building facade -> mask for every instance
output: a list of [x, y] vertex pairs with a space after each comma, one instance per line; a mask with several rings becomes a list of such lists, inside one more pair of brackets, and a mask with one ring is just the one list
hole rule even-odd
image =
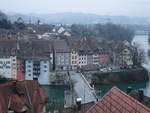
[[78, 65], [78, 52], [74, 51], [72, 51], [71, 54], [71, 66], [73, 67], [77, 67]]
[[17, 80], [25, 80], [25, 64], [24, 60], [20, 59], [17, 59]]
[[81, 67], [87, 65], [87, 55], [85, 54], [79, 54], [78, 59], [78, 65], [81, 69]]
[[17, 79], [17, 61], [16, 56], [1, 56], [0, 59], [0, 75], [5, 77], [6, 78], [13, 79]]
[[50, 84], [49, 79], [50, 79], [49, 75], [50, 77], [50, 64], [49, 60], [45, 59], [39, 60], [28, 59], [30, 60], [26, 60], [25, 63], [25, 79], [28, 80], [38, 80], [40, 84], [46, 84], [44, 85], [49, 84]]

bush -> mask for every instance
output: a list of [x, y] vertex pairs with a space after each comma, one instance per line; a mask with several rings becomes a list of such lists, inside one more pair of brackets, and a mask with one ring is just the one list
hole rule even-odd
[[9, 80], [4, 77], [0, 75], [0, 84], [4, 83], [8, 81]]

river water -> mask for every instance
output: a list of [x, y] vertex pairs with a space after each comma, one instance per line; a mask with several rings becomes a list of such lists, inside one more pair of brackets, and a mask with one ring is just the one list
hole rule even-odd
[[[43, 86], [43, 87], [46, 91], [48, 93], [49, 99], [49, 104], [47, 104], [47, 111], [54, 109], [61, 109], [64, 107], [65, 99], [64, 101], [65, 96], [64, 93], [65, 95], [65, 90], [69, 89], [68, 88], [64, 86]], [[115, 86], [122, 90], [126, 92], [127, 87], [129, 86], [133, 88], [134, 89], [144, 88], [146, 87], [146, 83], [142, 82], [143, 83], [120, 83], [109, 85], [95, 85], [95, 89], [99, 98], [101, 97], [113, 87]]]

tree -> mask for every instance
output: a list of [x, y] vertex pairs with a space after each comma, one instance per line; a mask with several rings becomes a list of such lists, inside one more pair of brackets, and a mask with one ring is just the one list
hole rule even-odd
[[122, 26], [109, 23], [108, 24], [102, 25], [103, 24], [87, 25], [80, 25], [74, 24], [71, 26], [71, 30], [72, 36], [85, 37], [94, 37], [92, 36], [102, 37], [106, 38], [110, 40], [124, 40], [131, 41], [134, 35], [134, 32], [132, 30], [122, 27]]
[[14, 23], [17, 28], [22, 30], [25, 29], [25, 24], [23, 23], [18, 23], [16, 22]]
[[0, 28], [9, 29], [13, 28], [12, 27], [11, 22], [7, 20], [7, 16], [3, 13], [0, 11]]
[[0, 28], [9, 29], [13, 28], [12, 27], [12, 26], [11, 22], [5, 19], [1, 19], [3, 20], [0, 20]]

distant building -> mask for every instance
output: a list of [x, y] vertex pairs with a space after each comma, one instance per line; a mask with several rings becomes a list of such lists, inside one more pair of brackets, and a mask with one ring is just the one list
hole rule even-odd
[[25, 79], [28, 80], [35, 80], [39, 81], [40, 84], [50, 84], [50, 64], [48, 59], [36, 59], [38, 60], [34, 59], [27, 59], [29, 60], [25, 60]]
[[59, 70], [61, 69], [62, 70], [68, 70], [71, 66], [71, 62], [70, 64], [71, 59], [70, 61], [71, 53], [71, 52], [69, 47], [65, 41], [63, 40], [57, 40], [53, 42], [54, 48], [54, 56], [55, 68]]
[[24, 23], [24, 20], [20, 17], [15, 21], [18, 23]]
[[133, 64], [133, 55], [134, 51], [133, 53], [132, 48], [122, 44], [122, 43], [119, 44], [115, 46], [117, 47], [114, 47], [115, 57], [115, 63], [121, 66], [132, 66]]
[[105, 53], [100, 53], [99, 56], [99, 64], [103, 66], [105, 66], [109, 64], [109, 54]]
[[77, 52], [73, 50], [72, 49], [71, 56], [71, 66], [73, 67], [77, 67], [78, 65], [78, 56], [79, 58], [78, 52]]
[[16, 64], [17, 59], [16, 61], [16, 56], [2, 56], [4, 57], [0, 57], [0, 75], [6, 78], [13, 79], [17, 79], [17, 71], [16, 67], [17, 63]]
[[81, 69], [81, 67], [87, 65], [87, 55], [81, 52], [80, 51], [78, 58], [78, 65]]
[[17, 59], [17, 80], [25, 80], [25, 64], [24, 60], [20, 59]]
[[15, 41], [0, 41], [0, 75], [5, 77], [7, 78], [16, 79], [17, 77], [17, 45]]
[[99, 55], [97, 54], [93, 54], [93, 64], [99, 64]]

